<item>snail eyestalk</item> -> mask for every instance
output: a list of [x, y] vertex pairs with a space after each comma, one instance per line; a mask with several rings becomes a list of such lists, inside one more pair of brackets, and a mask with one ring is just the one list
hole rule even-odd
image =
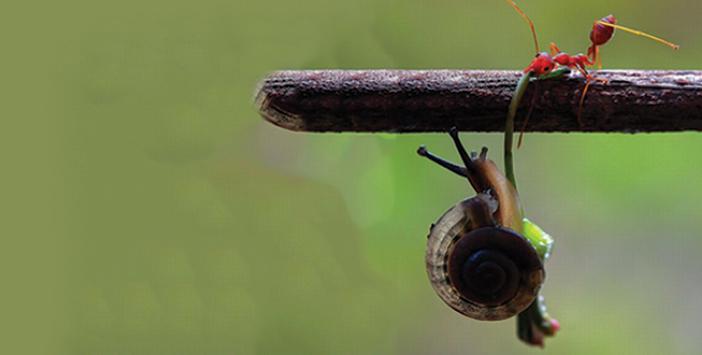
[[464, 163], [466, 168], [469, 172], [473, 172], [476, 170], [472, 160], [468, 154], [459, 138], [459, 134], [456, 127], [452, 127], [449, 131], [449, 135], [450, 135], [462, 160]]
[[425, 146], [420, 146], [417, 151], [418, 155], [425, 157], [448, 170], [460, 176], [464, 177], [468, 177], [466, 173], [466, 169], [462, 167], [452, 163], [440, 157], [435, 155], [427, 150]]
[[675, 50], [678, 50], [680, 46], [678, 45], [658, 37], [641, 31], [614, 24], [600, 20], [595, 23], [617, 29], [650, 39], [670, 47]]
[[425, 157], [442, 167], [458, 175], [467, 179], [472, 187], [475, 191], [481, 191], [484, 189], [482, 180], [480, 180], [479, 176], [476, 172], [474, 165], [469, 166], [473, 169], [473, 171], [455, 164], [444, 159], [438, 156], [433, 154], [427, 150], [425, 146], [420, 146], [417, 151], [418, 155]]
[[452, 127], [449, 131], [449, 135], [450, 135], [463, 162], [466, 168], [467, 176], [466, 176], [472, 186], [476, 192], [480, 192], [484, 190], [486, 181], [483, 178], [478, 172], [476, 165], [468, 154], [460, 140], [458, 131], [456, 127]]

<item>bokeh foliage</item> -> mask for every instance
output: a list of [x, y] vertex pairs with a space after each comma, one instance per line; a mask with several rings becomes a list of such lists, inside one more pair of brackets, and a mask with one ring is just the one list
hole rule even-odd
[[[523, 68], [533, 56], [529, 33], [523, 21], [502, 0], [274, 1], [255, 2], [206, 0], [197, 2], [67, 2], [15, 5], [3, 14], [5, 90], [4, 121], [11, 123], [3, 140], [5, 224], [3, 347], [24, 353], [73, 354], [424, 354], [428, 353], [493, 354], [537, 352], [517, 342], [513, 322], [481, 323], [460, 317], [435, 297], [425, 276], [423, 256], [428, 225], [456, 201], [471, 193], [466, 183], [418, 158], [413, 151], [422, 142], [438, 153], [457, 160], [446, 135], [301, 134], [284, 131], [261, 120], [251, 102], [255, 86], [266, 73], [280, 69], [347, 68]], [[520, 189], [530, 217], [557, 239], [545, 290], [551, 313], [562, 322], [562, 333], [547, 343], [546, 354], [690, 354], [702, 347], [697, 324], [702, 315], [700, 212], [702, 165], [695, 153], [702, 149], [699, 133], [630, 135], [530, 134], [516, 158]], [[585, 51], [591, 21], [612, 12], [625, 24], [668, 37], [683, 45], [679, 52], [621, 33], [602, 50], [606, 68], [697, 69], [702, 49], [697, 24], [702, 5], [692, 0], [593, 2], [538, 1], [520, 2], [536, 23], [544, 46], [551, 39], [570, 52]], [[500, 134], [463, 134], [470, 147], [487, 146], [500, 164]]]

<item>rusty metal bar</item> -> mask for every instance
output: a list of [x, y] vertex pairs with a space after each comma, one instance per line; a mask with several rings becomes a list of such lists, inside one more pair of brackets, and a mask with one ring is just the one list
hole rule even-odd
[[[262, 117], [276, 125], [296, 131], [333, 132], [424, 132], [445, 131], [453, 125], [463, 131], [494, 132], [503, 131], [507, 108], [520, 73], [516, 71], [416, 70], [369, 70], [365, 71], [321, 70], [317, 71], [283, 71], [272, 73], [261, 82], [255, 101]], [[702, 130], [702, 71], [657, 71], [615, 70], [595, 72], [596, 77], [607, 79], [608, 83], [593, 82], [587, 94], [582, 117], [583, 125], [579, 125], [576, 116], [580, 94], [586, 80], [579, 76], [531, 83], [522, 103], [517, 124], [518, 128], [531, 102], [536, 104], [526, 132], [660, 132]]]

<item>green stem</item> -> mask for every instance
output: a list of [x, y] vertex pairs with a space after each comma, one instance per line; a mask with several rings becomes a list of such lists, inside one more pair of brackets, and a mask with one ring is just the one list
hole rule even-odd
[[516, 189], [517, 187], [514, 171], [513, 158], [513, 154], [512, 150], [513, 146], [514, 124], [516, 113], [528, 86], [529, 82], [533, 75], [532, 71], [523, 74], [519, 80], [516, 88], [511, 100], [509, 107], [505, 125], [504, 150], [504, 156], [505, 172], [508, 179]]
[[[543, 346], [543, 342], [544, 336], [553, 336], [558, 329], [557, 322], [547, 314], [544, 302], [543, 297], [539, 294], [534, 302], [525, 310], [518, 315], [517, 320], [517, 329], [518, 337], [523, 341], [529, 344], [534, 345]], [[509, 181], [517, 188], [513, 162], [513, 154], [512, 150], [513, 146], [514, 124], [516, 114], [520, 103], [527, 89], [529, 82], [534, 76], [533, 72], [524, 73], [520, 79], [515, 90], [510, 103], [505, 125], [504, 154], [505, 173]], [[537, 80], [544, 80], [562, 78], [571, 72], [568, 68], [563, 67], [555, 70], [547, 74], [537, 77]], [[548, 244], [546, 247], [548, 251], [553, 240], [542, 238]], [[546, 234], [542, 231], [536, 234], [541, 238]], [[535, 227], [530, 221], [531, 229]], [[544, 252], [544, 259], [548, 252]], [[525, 215], [522, 209], [522, 215]]]

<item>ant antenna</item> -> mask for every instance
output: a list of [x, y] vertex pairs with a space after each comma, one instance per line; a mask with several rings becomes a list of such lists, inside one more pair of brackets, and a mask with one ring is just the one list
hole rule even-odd
[[528, 24], [531, 30], [534, 43], [536, 52], [537, 54], [540, 53], [540, 50], [536, 33], [534, 25], [531, 19], [518, 7], [514, 1], [510, 0], [506, 0], [506, 2], [512, 6], [524, 19]]
[[595, 23], [602, 25], [625, 31], [630, 33], [636, 35], [648, 38], [655, 41], [670, 47], [675, 50], [678, 50], [680, 46], [671, 42], [667, 41], [663, 39], [649, 34], [641, 31], [614, 24], [599, 20]]

